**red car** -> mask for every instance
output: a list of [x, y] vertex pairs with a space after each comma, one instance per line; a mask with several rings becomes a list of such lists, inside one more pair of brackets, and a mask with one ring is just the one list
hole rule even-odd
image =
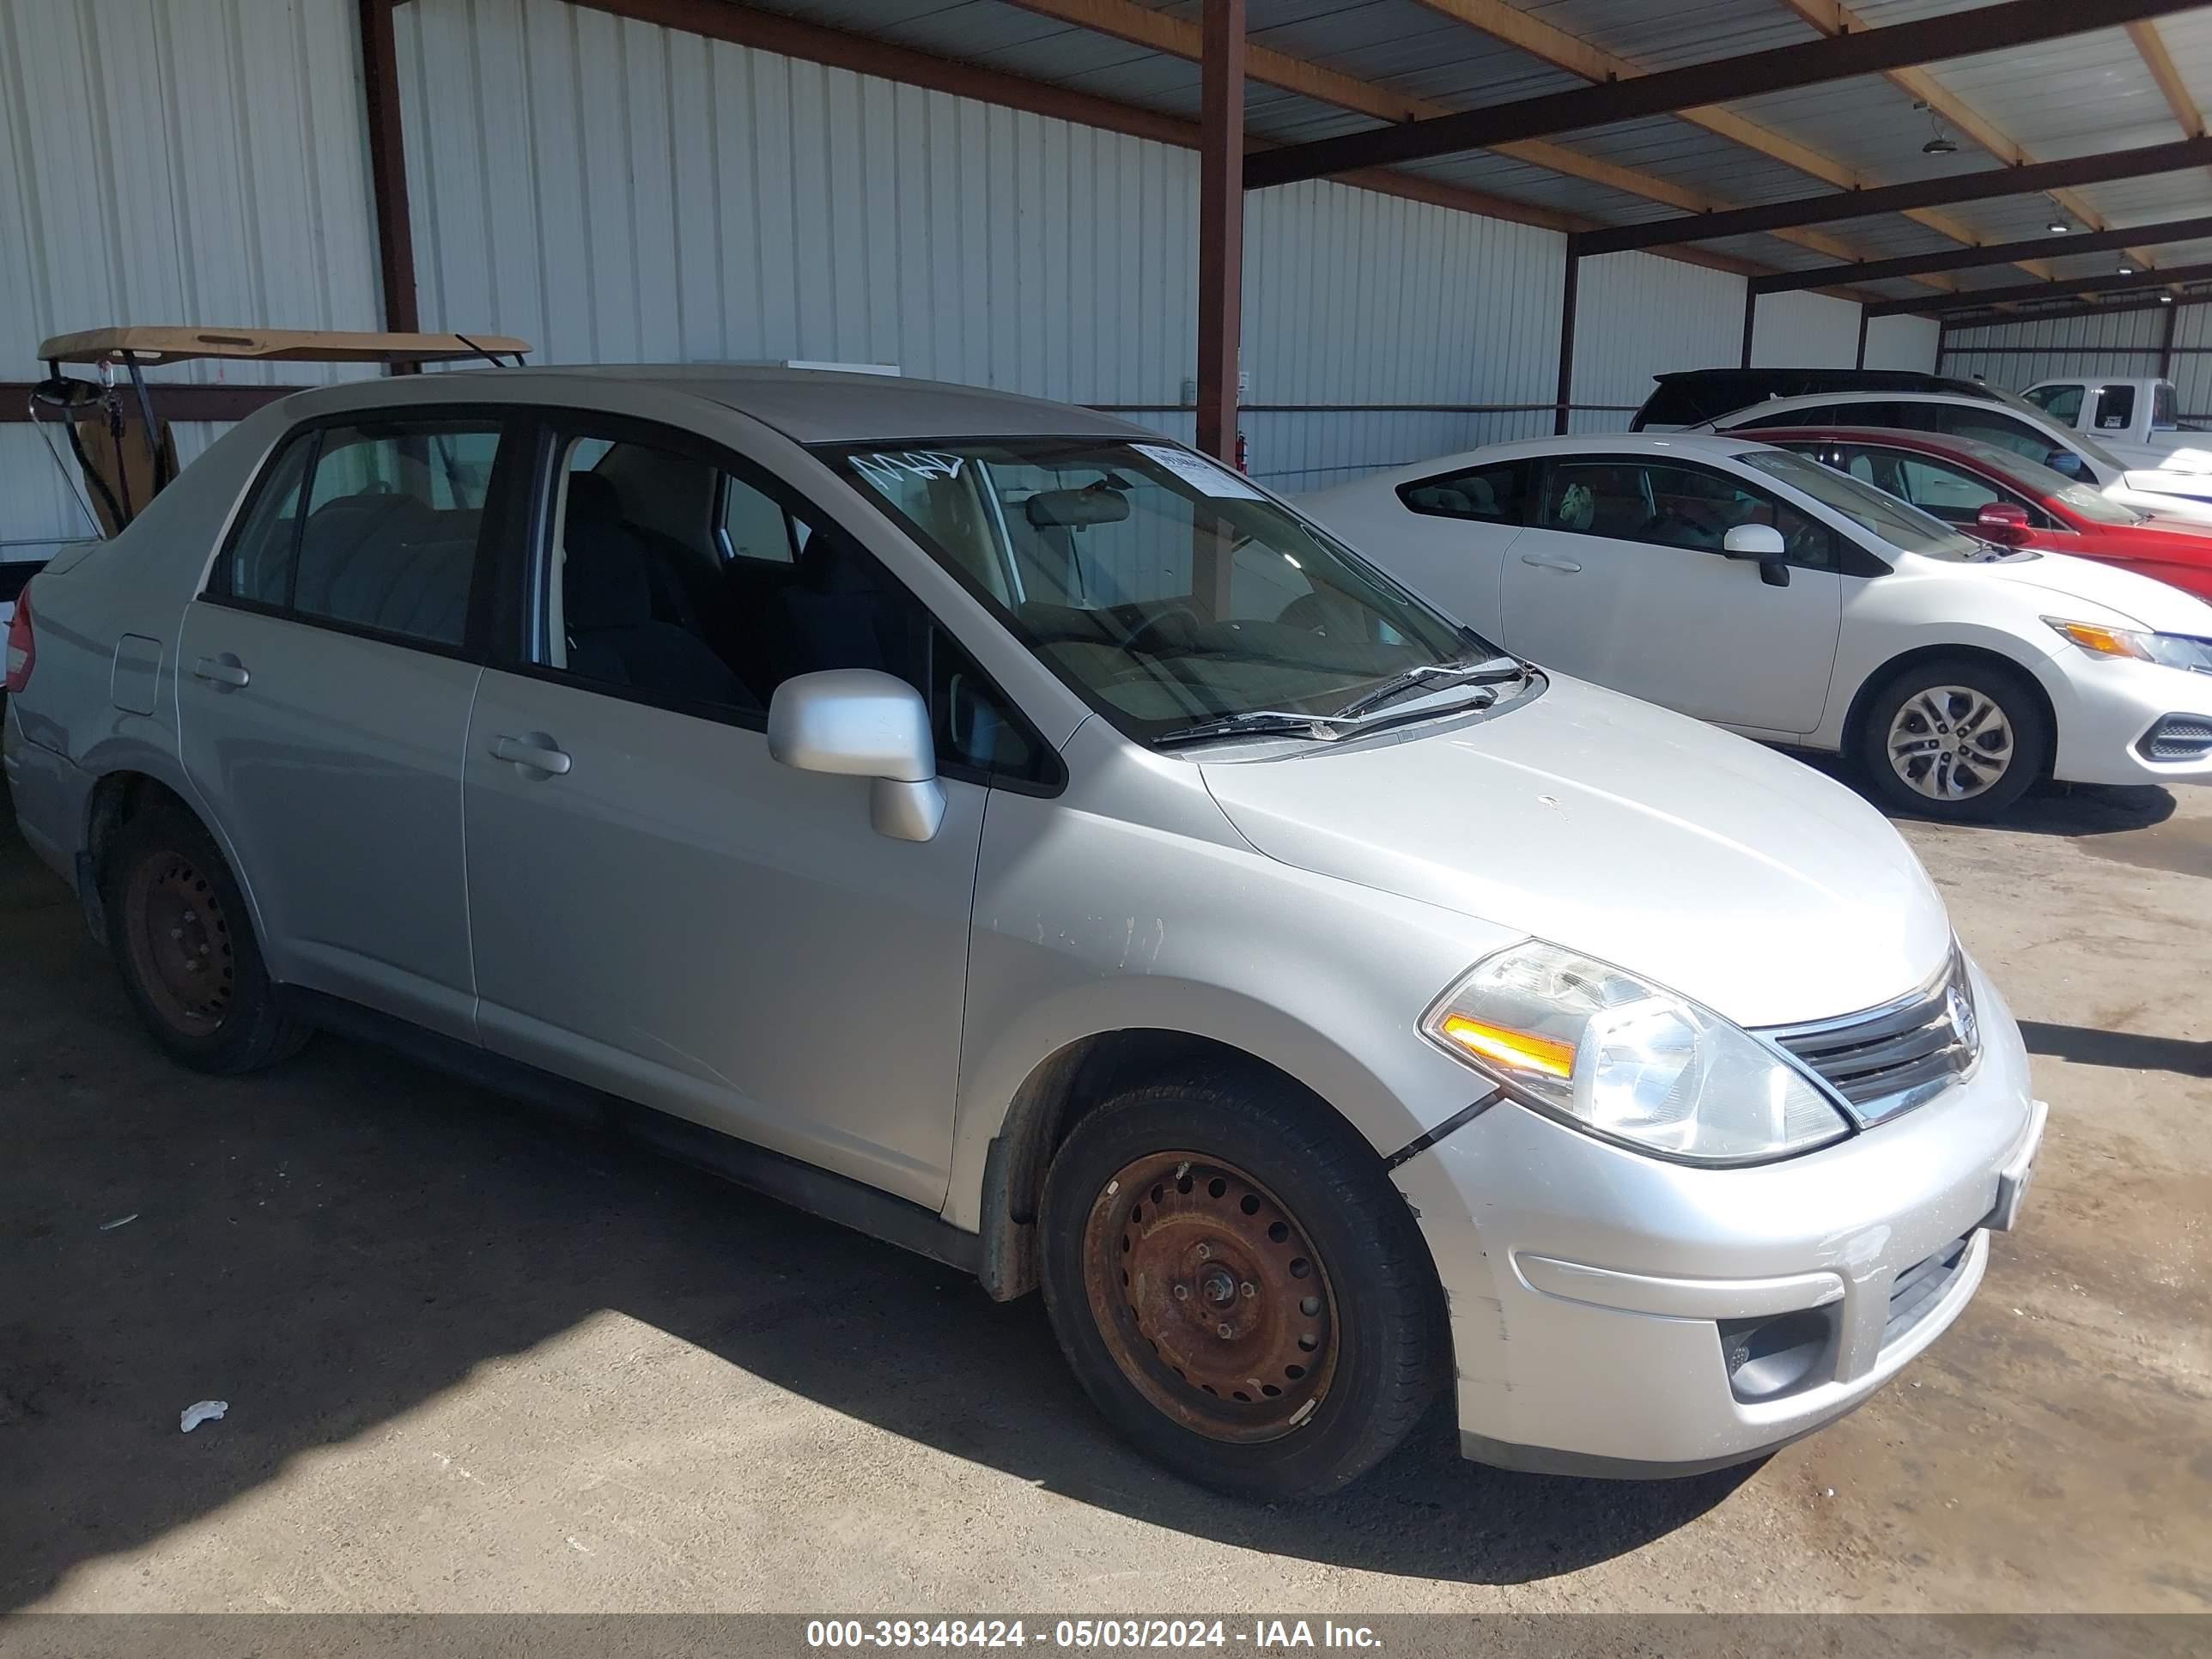
[[2117, 562], [2212, 601], [2212, 526], [2145, 514], [2019, 453], [1980, 441], [1901, 429], [1864, 428], [1786, 428], [1758, 430], [1756, 440], [1806, 455], [1875, 486], [1993, 543]]

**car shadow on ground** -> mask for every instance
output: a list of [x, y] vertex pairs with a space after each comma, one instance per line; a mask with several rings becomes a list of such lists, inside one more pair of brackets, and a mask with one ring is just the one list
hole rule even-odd
[[2190, 1077], [2212, 1077], [2212, 1043], [2024, 1019], [2018, 1024], [2030, 1053], [2083, 1064], [2122, 1069], [2161, 1071]]
[[[325, 1036], [293, 1063], [253, 1079], [210, 1080], [168, 1063], [137, 1030], [117, 981], [59, 888], [24, 870], [25, 849], [0, 834], [0, 946], [11, 1003], [0, 1030], [0, 1449], [12, 1494], [0, 1511], [0, 1607], [20, 1607], [51, 1591], [77, 1563], [143, 1546], [274, 1479], [304, 1452], [351, 1441], [467, 1379], [484, 1362], [526, 1351], [608, 1310], [647, 1322], [781, 1388], [917, 1443], [1157, 1525], [1279, 1555], [1399, 1575], [1491, 1583], [1535, 1581], [1629, 1552], [1709, 1510], [1748, 1475], [1743, 1469], [1673, 1483], [1586, 1482], [1491, 1472], [1458, 1460], [1449, 1413], [1441, 1409], [1368, 1480], [1328, 1500], [1276, 1508], [1232, 1503], [1176, 1481], [1127, 1450], [1106, 1431], [1063, 1367], [1037, 1299], [994, 1305], [969, 1278], [750, 1194], [592, 1128], [558, 1121], [369, 1048]], [[207, 1396], [233, 1401], [220, 1432], [178, 1433], [179, 1410]]]
[[[1990, 826], [2002, 830], [2067, 837], [2094, 837], [2139, 832], [2165, 823], [2176, 812], [2177, 802], [2172, 791], [2158, 786], [2102, 786], [2058, 783], [2046, 781], [2031, 788]], [[1787, 754], [1852, 789], [1891, 817], [1917, 822], [1942, 822], [1932, 816], [1904, 810], [1875, 795], [1859, 767], [1835, 755], [1784, 749]]]

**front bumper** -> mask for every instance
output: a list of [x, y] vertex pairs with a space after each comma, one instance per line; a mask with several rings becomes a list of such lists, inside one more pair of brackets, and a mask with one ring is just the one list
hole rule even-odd
[[2060, 673], [2063, 695], [2054, 694], [2057, 729], [2052, 775], [2061, 781], [2112, 785], [2212, 782], [2212, 742], [2192, 757], [2160, 759], [2156, 738], [2165, 731], [2212, 732], [2212, 676], [2154, 664], [2098, 658], [2075, 648], [2053, 660]]
[[1691, 1474], [1748, 1460], [1826, 1425], [1862, 1403], [1949, 1326], [1972, 1297], [1987, 1263], [1990, 1232], [2015, 1220], [2043, 1133], [2045, 1109], [2030, 1097], [2026, 1051], [2002, 1000], [1976, 975], [1985, 1047], [1976, 1073], [1932, 1102], [1820, 1152], [1754, 1169], [1700, 1170], [1616, 1148], [1511, 1104], [1492, 1108], [1395, 1172], [1434, 1253], [1449, 1304], [1462, 1451], [1480, 1461], [1548, 1472], [1638, 1476]]

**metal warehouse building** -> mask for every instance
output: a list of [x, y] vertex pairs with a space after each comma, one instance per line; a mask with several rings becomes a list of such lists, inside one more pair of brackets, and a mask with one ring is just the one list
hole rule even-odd
[[[41, 337], [118, 320], [496, 331], [534, 342], [539, 362], [798, 361], [871, 364], [1112, 408], [1188, 440], [1200, 432], [1203, 249], [1205, 41], [1199, 5], [1120, 0], [793, 0], [778, 8], [690, 0], [0, 0], [0, 323], [27, 380]], [[1242, 24], [1235, 104], [1257, 162], [1246, 159], [1235, 424], [1254, 475], [1291, 492], [1493, 439], [1624, 426], [1660, 371], [1737, 363], [1957, 369], [2016, 386], [2084, 351], [2139, 366], [2199, 362], [2188, 243], [2130, 246], [2140, 269], [2113, 291], [2079, 297], [2114, 257], [2022, 253], [2036, 240], [2119, 248], [2128, 223], [2182, 237], [2207, 141], [2188, 86], [2212, 76], [2212, 20], [2169, 6], [1830, 0], [1565, 0], [1519, 7], [1463, 0], [1249, 0], [1213, 9]], [[33, 558], [86, 526], [24, 413], [20, 386], [0, 410], [0, 549]], [[323, 372], [197, 365], [156, 375], [185, 456], [270, 391]], [[2019, 322], [2027, 284], [2080, 318]], [[1469, 111], [1514, 117], [1484, 132], [1431, 133]], [[1415, 142], [1405, 161], [1365, 162], [1376, 136]], [[2139, 285], [2171, 268], [2181, 306], [2160, 307]], [[1694, 79], [1722, 45], [1744, 74]], [[1839, 211], [1839, 191], [1903, 210]], [[2185, 371], [2183, 410], [2212, 406]], [[1987, 193], [1992, 157], [2014, 175]]]

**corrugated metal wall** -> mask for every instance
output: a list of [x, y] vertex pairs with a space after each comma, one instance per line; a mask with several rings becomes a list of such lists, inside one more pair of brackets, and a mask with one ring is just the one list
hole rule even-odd
[[1741, 358], [1745, 279], [1633, 251], [1583, 260], [1579, 276], [1572, 395], [1575, 404], [1622, 405], [1617, 411], [1577, 411], [1571, 423], [1575, 431], [1622, 431], [1652, 388], [1652, 375], [1669, 370], [1734, 366]]
[[[2162, 310], [2069, 317], [1959, 330], [1948, 335], [1938, 368], [1944, 374], [1982, 375], [1993, 385], [2017, 391], [2045, 378], [2103, 372], [2130, 377], [2156, 375], [2166, 318]], [[2191, 387], [2181, 386], [2182, 408], [2201, 412], [2212, 405], [2191, 399]]]
[[[1189, 152], [538, 0], [417, 0], [398, 14], [410, 171], [426, 325], [497, 329], [535, 340], [543, 361], [796, 359], [896, 362], [904, 372], [1085, 403], [1136, 406], [1135, 417], [1187, 439], [1195, 348], [1196, 157]], [[1558, 234], [1332, 185], [1312, 184], [1255, 196], [1249, 215], [1244, 368], [1254, 404], [1537, 403], [1552, 397], [1565, 239]], [[1254, 471], [1287, 489], [1318, 488], [1357, 471], [1540, 428], [1541, 415], [1258, 410], [1245, 417]]]
[[[36, 343], [52, 333], [123, 321], [376, 328], [380, 319], [352, 0], [0, 0], [0, 379], [32, 378]], [[21, 423], [0, 424], [0, 556], [41, 556], [47, 539], [83, 535], [87, 527], [35, 432]], [[156, 376], [263, 384], [275, 376], [252, 366], [196, 365]], [[179, 455], [198, 453], [213, 429], [179, 429]], [[309, 379], [313, 368], [286, 365], [283, 379]]]
[[1941, 325], [1933, 319], [1911, 316], [1891, 316], [1873, 319], [1868, 326], [1865, 367], [1934, 372]]
[[1810, 292], [1790, 292], [1762, 295], [1757, 305], [1753, 331], [1752, 361], [1754, 366], [1797, 368], [1851, 368], [1856, 362], [1861, 307], [1854, 303]]

